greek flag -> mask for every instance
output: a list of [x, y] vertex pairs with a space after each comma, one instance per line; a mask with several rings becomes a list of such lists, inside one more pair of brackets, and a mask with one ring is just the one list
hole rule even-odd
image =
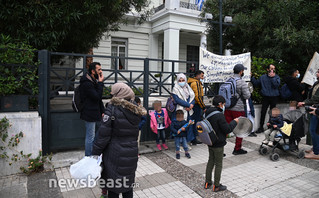
[[195, 4], [196, 4], [199, 10], [201, 11], [203, 5], [205, 0], [196, 0]]

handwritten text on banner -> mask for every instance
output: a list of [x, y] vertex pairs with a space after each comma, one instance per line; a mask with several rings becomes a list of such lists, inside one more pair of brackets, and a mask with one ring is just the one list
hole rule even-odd
[[228, 56], [223, 56], [214, 54], [202, 48], [200, 48], [200, 60], [199, 65], [200, 65], [199, 69], [205, 72], [205, 83], [225, 82], [229, 77], [233, 75], [233, 69], [236, 64], [243, 64], [245, 68], [244, 75], [243, 79], [246, 81], [250, 81], [251, 65], [251, 55], [250, 53], [246, 53], [238, 55]]

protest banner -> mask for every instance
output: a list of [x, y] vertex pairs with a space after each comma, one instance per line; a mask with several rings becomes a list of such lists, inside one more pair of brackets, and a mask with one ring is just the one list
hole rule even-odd
[[317, 81], [316, 72], [318, 71], [319, 67], [319, 54], [316, 52], [315, 52], [313, 57], [310, 62], [303, 78], [302, 82], [303, 82], [311, 86]]
[[204, 82], [207, 83], [211, 83], [224, 82], [230, 77], [233, 75], [233, 67], [237, 64], [243, 64], [245, 68], [244, 75], [243, 79], [246, 81], [250, 81], [251, 65], [251, 56], [250, 52], [242, 54], [229, 56], [223, 56], [214, 54], [202, 48], [200, 48], [200, 56], [199, 69], [203, 71], [205, 74], [205, 78]]

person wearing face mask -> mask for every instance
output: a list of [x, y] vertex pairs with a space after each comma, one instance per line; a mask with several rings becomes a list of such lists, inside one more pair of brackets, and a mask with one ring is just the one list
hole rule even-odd
[[[172, 95], [174, 100], [177, 104], [175, 111], [175, 112], [172, 113], [172, 121], [176, 120], [176, 111], [181, 109], [184, 113], [184, 120], [189, 121], [194, 112], [193, 110], [195, 103], [195, 94], [191, 88], [186, 82], [187, 80], [186, 76], [182, 73], [176, 75], [176, 82], [172, 92]], [[193, 127], [190, 127], [187, 133], [187, 142], [194, 140], [194, 138]]]
[[85, 141], [85, 156], [90, 156], [92, 151], [92, 147], [95, 136], [96, 124], [101, 121], [104, 113], [104, 106], [102, 100], [103, 86], [104, 88], [103, 82], [104, 78], [101, 67], [101, 64], [97, 62], [94, 62], [89, 65], [88, 72], [80, 78], [80, 97], [83, 104], [83, 110], [81, 111], [80, 118], [85, 121], [86, 132]]
[[204, 76], [204, 72], [200, 70], [199, 70], [195, 72], [195, 76], [194, 78], [190, 78], [188, 79], [188, 83], [194, 92], [195, 94], [195, 104], [193, 109], [194, 111], [192, 118], [195, 122], [193, 129], [194, 135], [195, 137], [193, 141], [192, 139], [192, 145], [201, 144], [201, 142], [197, 140], [196, 136], [198, 136], [198, 133], [196, 127], [196, 123], [201, 120], [202, 111], [203, 112], [207, 111], [206, 110], [206, 107], [203, 100], [204, 94], [203, 90]]
[[304, 100], [303, 96], [305, 93], [305, 87], [306, 87], [304, 83], [300, 83], [299, 81], [300, 75], [299, 71], [296, 69], [292, 69], [291, 71], [290, 69], [289, 76], [284, 77], [284, 81], [287, 85], [292, 94], [292, 95], [290, 99], [291, 103], [298, 104], [296, 103], [301, 102]]
[[[213, 99], [213, 106], [206, 110], [205, 116], [207, 116], [211, 113], [216, 111], [221, 112], [207, 118], [215, 132], [218, 139], [212, 146], [208, 146], [209, 153], [209, 157], [208, 162], [206, 167], [205, 184], [203, 188], [208, 189], [213, 185], [213, 192], [223, 191], [228, 188], [220, 183], [224, 153], [224, 146], [227, 144], [226, 139], [227, 134], [231, 133], [236, 126], [238, 122], [238, 117], [228, 123], [227, 122], [223, 113], [225, 110], [225, 102], [226, 102], [224, 97], [220, 95], [216, 95]], [[215, 167], [214, 174], [214, 184], [212, 181], [212, 172]]]
[[[233, 67], [234, 75], [231, 77], [236, 79], [236, 91], [238, 99], [236, 105], [230, 108], [225, 110], [225, 117], [227, 122], [229, 123], [234, 119], [240, 117], [245, 117], [245, 110], [246, 100], [250, 98], [251, 96], [248, 85], [242, 78], [244, 75], [244, 67], [242, 64], [238, 64]], [[233, 153], [235, 155], [246, 154], [247, 152], [246, 150], [242, 149], [242, 139], [244, 138], [236, 137], [236, 141], [235, 146]]]

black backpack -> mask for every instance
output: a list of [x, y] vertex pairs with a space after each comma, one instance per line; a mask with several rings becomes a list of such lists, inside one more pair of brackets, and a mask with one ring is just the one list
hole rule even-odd
[[75, 112], [82, 112], [84, 105], [85, 104], [81, 101], [80, 92], [80, 86], [82, 85], [79, 85], [79, 86], [75, 88], [72, 101], [72, 107]]

